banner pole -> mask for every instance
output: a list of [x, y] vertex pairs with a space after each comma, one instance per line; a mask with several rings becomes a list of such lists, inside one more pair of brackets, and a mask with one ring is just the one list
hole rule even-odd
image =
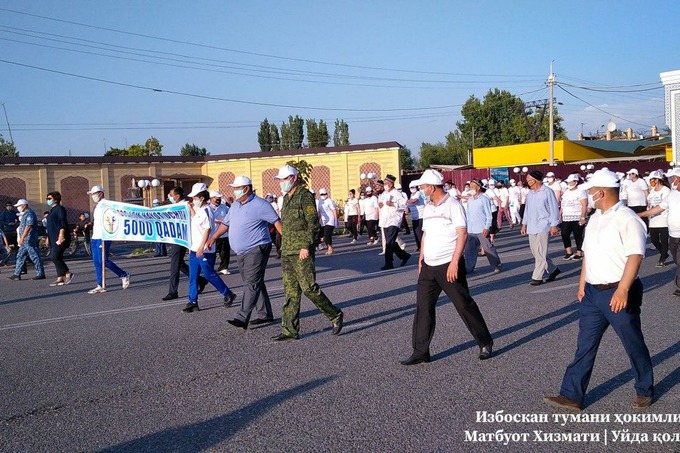
[[107, 260], [106, 251], [106, 241], [102, 240], [101, 262], [102, 282], [102, 288], [106, 290], [106, 258]]

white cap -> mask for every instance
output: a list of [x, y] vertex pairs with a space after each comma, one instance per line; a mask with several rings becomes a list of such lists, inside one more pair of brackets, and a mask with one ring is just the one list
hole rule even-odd
[[228, 185], [231, 187], [240, 187], [245, 186], [252, 185], [252, 182], [249, 177], [243, 175], [235, 178], [234, 183]]
[[199, 193], [205, 191], [209, 190], [208, 189], [205, 183], [199, 183], [201, 182], [193, 184], [191, 192], [187, 195], [190, 197], [194, 197], [195, 196]]
[[210, 190], [209, 193], [210, 198], [222, 198], [223, 196], [219, 191], [215, 190]]
[[634, 168], [630, 169], [627, 173], [628, 174], [634, 174], [639, 175], [638, 170]]
[[554, 172], [550, 171], [552, 172], [547, 172], [546, 177], [555, 177], [555, 176]]
[[367, 186], [365, 189], [365, 192], [371, 192], [372, 194], [373, 190], [371, 186]]
[[152, 204], [160, 204], [160, 203], [159, 199], [155, 198], [152, 200]]
[[103, 193], [104, 192], [104, 188], [103, 187], [99, 185], [95, 185], [86, 193], [90, 195], [101, 192]]
[[395, 187], [397, 190], [401, 190], [402, 189], [402, 185], [400, 184], [396, 184]]
[[419, 185], [415, 182], [418, 180], [414, 180], [409, 183], [409, 188], [417, 187]]
[[587, 182], [580, 187], [585, 190], [592, 188], [593, 187], [620, 187], [619, 179], [615, 173], [607, 169], [600, 169], [593, 173], [591, 178]]
[[515, 179], [511, 179], [510, 178], [509, 183], [512, 184], [516, 183], [516, 180]]
[[664, 178], [662, 171], [658, 170], [654, 170], [656, 171], [651, 172], [648, 178], [651, 179], [656, 179], [663, 180]]
[[287, 178], [292, 175], [296, 175], [299, 173], [298, 172], [295, 168], [290, 165], [285, 165], [280, 168], [278, 174], [274, 177], [277, 179], [283, 179]]
[[621, 172], [616, 172], [616, 175], [620, 178], [618, 179], [622, 179], [625, 175], [625, 173]]
[[327, 194], [327, 190], [324, 188], [320, 188], [319, 190], [319, 194], [322, 195], [323, 195]]
[[14, 205], [14, 207], [18, 207], [24, 205], [28, 205], [28, 201], [25, 199], [19, 199]]
[[577, 182], [580, 180], [580, 176], [574, 172], [567, 177], [566, 182]]
[[666, 174], [667, 177], [675, 176], [680, 177], [680, 167], [676, 167], [674, 168], [669, 170]]
[[420, 178], [413, 182], [419, 186], [423, 184], [434, 185], [439, 185], [439, 186], [443, 185], [443, 181], [444, 177], [441, 173], [433, 169], [429, 169], [424, 171]]

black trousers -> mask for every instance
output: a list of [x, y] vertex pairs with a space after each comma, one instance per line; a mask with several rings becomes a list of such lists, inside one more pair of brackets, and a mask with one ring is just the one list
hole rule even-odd
[[220, 259], [220, 264], [217, 272], [228, 269], [230, 261], [230, 257], [231, 251], [230, 246], [229, 239], [230, 238], [226, 237], [217, 239], [215, 243], [216, 247], [216, 252]]
[[[630, 206], [628, 207], [636, 213], [640, 213], [643, 212], [647, 210], [647, 206], [646, 205], [644, 206]], [[645, 224], [648, 229], [649, 227], [649, 218], [647, 217], [643, 217], [642, 219]]]
[[420, 250], [422, 237], [422, 219], [414, 219], [416, 220], [412, 220], [412, 226], [415, 239], [417, 248], [417, 250]]
[[63, 257], [65, 251], [68, 247], [70, 243], [69, 242], [65, 242], [57, 246], [56, 242], [50, 242], [50, 260], [54, 263], [57, 277], [64, 277], [68, 272], [69, 274], [69, 269], [65, 262]]
[[571, 234], [573, 233], [576, 244], [577, 251], [581, 251], [583, 242], [584, 236], [585, 225], [580, 225], [578, 220], [576, 221], [564, 221], [560, 224], [561, 236], [565, 250], [566, 249], [571, 247]]
[[359, 230], [358, 233], [359, 235], [363, 235], [364, 228], [367, 228], [367, 222], [365, 218], [365, 215], [361, 215], [358, 229]]
[[345, 222], [345, 225], [352, 237], [352, 238], [356, 240], [358, 236], [358, 227], [357, 223], [358, 217], [357, 215], [348, 215], [347, 218], [347, 222]]
[[668, 258], [669, 254], [669, 231], [668, 227], [661, 227], [657, 228], [653, 227], [649, 227], [649, 233], [650, 239], [654, 246], [660, 253], [660, 261], [664, 261]]
[[[170, 265], [169, 294], [177, 295], [178, 293], [179, 278], [180, 272], [189, 277], [189, 268], [187, 264], [184, 260], [187, 250], [187, 248], [177, 245], [171, 245]], [[209, 282], [201, 274], [198, 279], [199, 288], [204, 286]]]
[[369, 239], [372, 240], [376, 240], [377, 238], [377, 227], [378, 221], [376, 220], [367, 220], [366, 222], [367, 226], [367, 230]]
[[435, 330], [436, 322], [435, 307], [442, 290], [449, 297], [462, 320], [479, 346], [483, 347], [492, 343], [492, 338], [479, 308], [469, 292], [466, 277], [465, 259], [461, 257], [458, 263], [458, 275], [456, 281], [449, 283], [446, 278], [448, 263], [437, 266], [430, 266], [423, 262], [417, 285], [417, 292], [416, 311], [413, 324], [412, 342], [414, 354], [421, 355], [429, 354], [429, 347]]
[[398, 238], [399, 227], [395, 226], [391, 226], [384, 229], [385, 231], [385, 265], [388, 267], [393, 266], [393, 256], [396, 255], [400, 259], [407, 259], [410, 255], [398, 246], [396, 244], [397, 236]]

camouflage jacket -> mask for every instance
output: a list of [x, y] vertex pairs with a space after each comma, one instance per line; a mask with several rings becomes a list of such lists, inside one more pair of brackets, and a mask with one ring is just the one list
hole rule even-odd
[[298, 186], [292, 195], [286, 194], [284, 197], [280, 214], [282, 226], [282, 241], [281, 250], [283, 255], [298, 255], [301, 249], [308, 249], [311, 254], [314, 250], [315, 239], [320, 228], [315, 199], [313, 195], [305, 186]]

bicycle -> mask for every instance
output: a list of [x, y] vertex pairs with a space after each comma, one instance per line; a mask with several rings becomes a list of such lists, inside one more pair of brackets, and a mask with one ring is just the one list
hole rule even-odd
[[81, 243], [85, 251], [88, 256], [92, 256], [91, 245], [89, 240], [83, 235], [79, 235], [76, 233], [72, 233], [72, 237], [71, 242], [69, 246], [65, 251], [65, 256], [73, 256], [77, 253], [81, 246]]

